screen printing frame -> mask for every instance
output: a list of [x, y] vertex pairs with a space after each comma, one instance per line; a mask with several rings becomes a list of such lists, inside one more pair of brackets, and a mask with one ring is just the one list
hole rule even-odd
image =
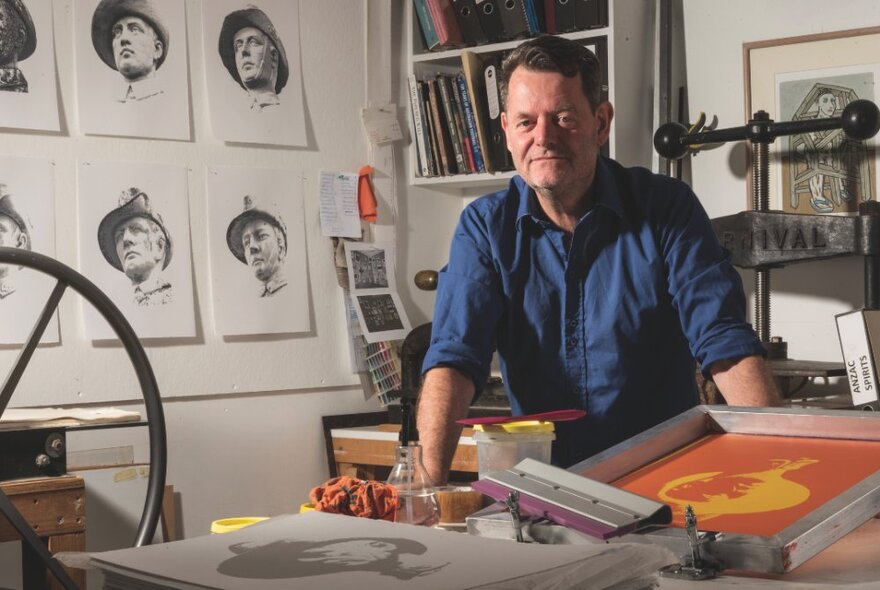
[[[707, 435], [730, 433], [740, 434], [856, 440], [861, 441], [880, 441], [880, 414], [850, 410], [799, 409], [791, 408], [742, 408], [722, 406], [698, 406], [569, 468], [571, 472], [605, 483], [610, 483]], [[784, 573], [792, 570], [880, 512], [880, 469], [796, 521], [775, 535], [766, 537], [754, 535], [716, 532], [714, 539], [701, 545], [701, 550], [719, 560], [725, 568], [770, 573]], [[625, 542], [647, 542], [662, 545], [682, 555], [689, 551], [686, 531], [678, 528], [650, 528], [618, 538]], [[701, 525], [701, 531], [711, 530]]]

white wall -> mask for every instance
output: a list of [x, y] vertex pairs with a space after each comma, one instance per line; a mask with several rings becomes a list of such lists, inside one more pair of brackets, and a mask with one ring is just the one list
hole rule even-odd
[[[872, 0], [854, 0], [833, 5], [815, 0], [743, 0], [735, 2], [724, 0], [684, 0], [684, 11], [689, 103], [692, 120], [700, 110], [719, 117], [719, 128], [744, 125], [743, 43], [755, 41], [880, 25], [880, 4]], [[771, 272], [771, 333], [789, 341], [789, 356], [796, 359], [830, 361], [841, 361], [833, 315], [863, 306], [862, 260], [857, 257], [795, 265]], [[747, 208], [745, 170], [746, 146], [742, 142], [701, 153], [692, 159], [693, 185], [712, 218], [735, 213]], [[747, 290], [752, 290], [752, 273], [742, 273]], [[865, 56], [866, 63], [879, 60], [875, 56]]]

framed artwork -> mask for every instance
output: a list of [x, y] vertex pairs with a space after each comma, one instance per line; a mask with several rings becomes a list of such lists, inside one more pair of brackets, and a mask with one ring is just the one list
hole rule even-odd
[[768, 573], [785, 573], [795, 568], [880, 512], [880, 415], [842, 410], [697, 406], [568, 469], [572, 472], [664, 503], [672, 507], [673, 519], [671, 526], [649, 528], [621, 537], [621, 541], [652, 542], [683, 555], [689, 548], [684, 519], [685, 506], [693, 507], [706, 542], [700, 548], [727, 568]]
[[[746, 43], [743, 47], [744, 61], [745, 113], [747, 121], [759, 110], [766, 111], [775, 122], [839, 117], [850, 102], [861, 98], [877, 102], [877, 81], [880, 77], [880, 27], [873, 27]], [[814, 214], [857, 214], [859, 202], [877, 199], [877, 154], [874, 140], [863, 141], [850, 139], [840, 129], [779, 137], [770, 147], [770, 207], [788, 212]]]

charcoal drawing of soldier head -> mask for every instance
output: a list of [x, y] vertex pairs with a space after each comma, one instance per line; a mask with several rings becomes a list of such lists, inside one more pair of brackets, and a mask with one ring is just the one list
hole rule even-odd
[[98, 242], [102, 254], [109, 264], [126, 275], [132, 285], [134, 302], [140, 306], [163, 305], [172, 302], [173, 292], [171, 283], [165, 278], [164, 273], [172, 257], [172, 240], [161, 215], [154, 211], [148, 195], [135, 186], [122, 191], [119, 198], [119, 206], [105, 215], [98, 227]]
[[271, 207], [260, 207], [253, 196], [248, 195], [243, 198], [243, 211], [232, 220], [228, 226], [226, 238], [228, 247], [237, 260], [245, 264], [252, 270], [259, 284], [259, 297], [272, 297], [287, 285], [287, 279], [284, 272], [287, 250], [287, 228], [281, 216]]
[[169, 45], [169, 34], [151, 0], [101, 0], [93, 15], [91, 35], [94, 48], [101, 60], [111, 68], [118, 71], [122, 77], [123, 87], [118, 100], [123, 103], [143, 101], [165, 93], [155, 76], [167, 57]]
[[221, 28], [218, 47], [222, 62], [232, 77], [250, 95], [252, 110], [259, 111], [265, 108], [280, 104], [279, 95], [287, 83], [289, 75], [289, 65], [284, 47], [274, 25], [265, 13], [257, 7], [249, 6], [226, 15]]
[[36, 48], [36, 34], [34, 24], [30, 14], [22, 0], [0, 0], [0, 91], [21, 92], [27, 93], [29, 89], [27, 81], [18, 64], [32, 55]]
[[438, 571], [449, 564], [412, 566], [400, 561], [400, 555], [423, 555], [428, 550], [424, 544], [406, 538], [381, 538], [359, 537], [317, 541], [303, 541], [283, 540], [261, 545], [239, 543], [228, 547], [236, 555], [221, 562], [217, 569], [218, 573], [237, 578], [260, 579], [284, 579], [353, 572], [372, 572], [402, 580], [428, 575]]
[[[7, 193], [5, 185], [0, 184], [0, 247], [5, 247], [32, 250], [30, 224], [27, 219], [16, 206], [11, 195]], [[0, 301], [15, 292], [15, 275], [20, 267], [13, 265], [0, 265]]]

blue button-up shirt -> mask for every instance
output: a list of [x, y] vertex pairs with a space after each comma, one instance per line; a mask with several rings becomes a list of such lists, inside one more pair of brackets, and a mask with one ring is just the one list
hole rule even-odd
[[600, 157], [592, 194], [594, 206], [579, 222], [570, 238], [546, 219], [533, 192], [518, 175], [512, 179], [508, 189], [480, 198], [464, 209], [453, 238], [448, 264], [439, 274], [431, 345], [422, 367], [453, 366], [471, 377], [479, 393], [487, 380], [493, 351], [497, 348], [503, 379], [514, 415], [580, 407], [588, 413], [582, 421], [557, 423], [553, 462], [567, 467], [680, 413], [698, 402], [695, 380], [695, 358], [706, 371], [713, 362], [765, 353], [745, 318], [745, 299], [740, 278], [729, 262], [729, 254], [719, 244], [704, 210], [685, 183], [638, 168], [629, 169]]

